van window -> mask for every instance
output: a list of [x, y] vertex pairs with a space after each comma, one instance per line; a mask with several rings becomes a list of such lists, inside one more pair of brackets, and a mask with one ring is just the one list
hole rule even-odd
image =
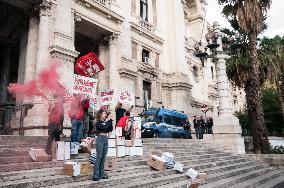
[[173, 124], [177, 126], [181, 126], [182, 124], [182, 119], [178, 117], [174, 116], [172, 117], [173, 119]]
[[164, 116], [164, 120], [166, 124], [168, 124], [172, 125], [172, 117], [170, 115], [166, 115], [166, 113]]

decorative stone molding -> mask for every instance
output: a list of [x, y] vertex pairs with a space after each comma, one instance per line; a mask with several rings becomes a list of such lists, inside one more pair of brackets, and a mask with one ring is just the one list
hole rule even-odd
[[110, 9], [110, 4], [113, 3], [109, 0], [75, 0], [75, 3], [79, 4], [87, 8], [92, 10], [92, 11], [101, 15], [108, 19], [111, 19], [116, 22], [120, 24], [124, 21], [124, 17], [118, 14]]
[[164, 73], [163, 75], [162, 84], [162, 88], [172, 91], [170, 90], [185, 90], [189, 92], [190, 93], [193, 86], [190, 84], [186, 75], [181, 73], [179, 74], [175, 73], [169, 74]]
[[136, 65], [129, 59], [125, 57], [122, 57], [121, 60], [120, 66], [118, 70], [118, 72], [122, 78], [124, 77], [129, 79], [133, 79], [135, 80], [138, 75], [137, 65]]
[[135, 32], [140, 35], [151, 40], [152, 41], [160, 45], [163, 45], [164, 41], [163, 39], [143, 27], [142, 27], [136, 23], [135, 24], [132, 20], [132, 22], [130, 22], [130, 27], [133, 32]]
[[82, 17], [79, 15], [75, 13], [74, 16], [75, 23], [76, 22], [81, 22], [82, 21]]
[[138, 63], [138, 67], [137, 65], [138, 71], [145, 73], [143, 74], [146, 74], [147, 73], [153, 76], [153, 77], [157, 77], [159, 73], [159, 70], [151, 65], [146, 63]]
[[48, 0], [43, 0], [41, 4], [39, 6], [39, 13], [40, 17], [45, 16], [50, 16], [51, 14], [51, 10], [52, 2]]

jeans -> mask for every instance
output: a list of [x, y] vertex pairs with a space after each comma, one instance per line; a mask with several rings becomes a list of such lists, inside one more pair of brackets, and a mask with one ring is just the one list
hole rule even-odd
[[60, 133], [61, 133], [60, 129], [60, 125], [54, 124], [49, 124], [48, 127], [48, 136], [46, 148], [46, 152], [49, 156], [50, 155], [52, 154], [51, 149], [52, 144], [54, 140], [56, 141], [60, 141]]
[[72, 127], [71, 132], [71, 142], [76, 142], [80, 143], [80, 140], [83, 136], [83, 122], [82, 120], [78, 120], [72, 119], [74, 120], [71, 120]]
[[108, 149], [108, 137], [106, 136], [98, 135], [96, 139], [96, 148], [97, 156], [94, 168], [93, 174], [93, 178], [96, 178], [101, 179], [105, 176], [104, 169], [104, 164], [106, 157]]

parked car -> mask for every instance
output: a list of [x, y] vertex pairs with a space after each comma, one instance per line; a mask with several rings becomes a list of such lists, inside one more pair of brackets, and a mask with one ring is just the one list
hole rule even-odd
[[191, 138], [191, 136], [190, 132], [185, 131], [183, 127], [183, 123], [184, 124], [186, 119], [188, 118], [186, 114], [173, 110], [162, 108], [152, 108], [148, 110], [143, 112], [142, 117], [142, 127], [141, 125], [142, 133], [142, 137], [145, 138]]

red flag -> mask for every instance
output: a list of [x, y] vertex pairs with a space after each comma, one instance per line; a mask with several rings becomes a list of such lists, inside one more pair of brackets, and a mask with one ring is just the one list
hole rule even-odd
[[99, 72], [105, 69], [104, 65], [101, 63], [98, 57], [95, 53], [91, 52], [81, 57], [76, 61], [75, 70], [77, 73], [78, 74], [82, 76], [91, 77], [98, 73]]

